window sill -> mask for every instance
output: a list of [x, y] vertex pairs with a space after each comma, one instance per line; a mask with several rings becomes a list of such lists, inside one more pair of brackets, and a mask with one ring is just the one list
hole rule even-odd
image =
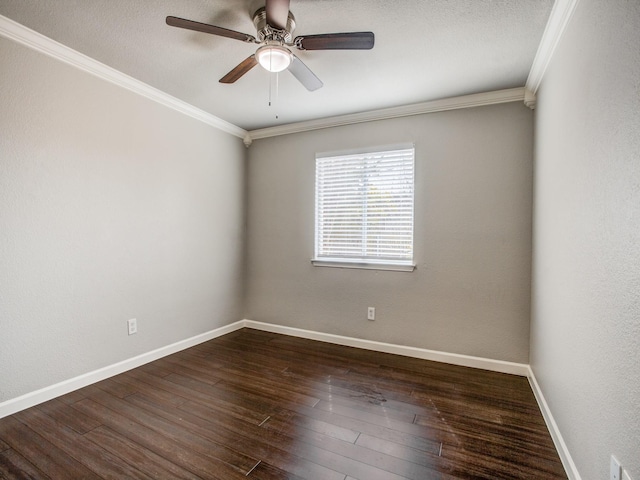
[[398, 263], [392, 263], [360, 262], [344, 260], [311, 259], [312, 266], [321, 267], [343, 268], [356, 269], [366, 269], [370, 270], [393, 271], [411, 272], [415, 270], [416, 266], [414, 264]]

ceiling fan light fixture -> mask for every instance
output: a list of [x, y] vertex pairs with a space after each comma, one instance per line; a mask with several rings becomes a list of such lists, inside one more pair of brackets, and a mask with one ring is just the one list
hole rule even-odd
[[261, 66], [268, 71], [273, 72], [280, 72], [288, 68], [292, 61], [292, 54], [286, 47], [279, 45], [266, 45], [259, 48], [256, 52], [256, 58]]

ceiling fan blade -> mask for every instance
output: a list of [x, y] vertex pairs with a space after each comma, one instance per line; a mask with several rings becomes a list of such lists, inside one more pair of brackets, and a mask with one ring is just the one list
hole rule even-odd
[[220, 83], [230, 84], [235, 82], [239, 79], [245, 74], [258, 64], [258, 62], [255, 57], [255, 54], [252, 54], [219, 80]]
[[265, 6], [266, 14], [266, 21], [268, 25], [280, 30], [285, 30], [286, 28], [289, 12], [290, 0], [266, 0]]
[[310, 91], [315, 91], [323, 86], [323, 82], [300, 60], [297, 56], [293, 55], [293, 59], [291, 64], [288, 69], [299, 82]]
[[197, 31], [239, 40], [250, 43], [257, 43], [256, 38], [251, 35], [224, 28], [194, 21], [171, 16], [166, 16], [166, 23], [170, 26], [172, 26]]
[[363, 50], [372, 49], [375, 42], [375, 35], [371, 32], [352, 32], [350, 33], [340, 33], [322, 34], [302, 36], [296, 37], [294, 43], [297, 48], [304, 50], [339, 50], [344, 49]]

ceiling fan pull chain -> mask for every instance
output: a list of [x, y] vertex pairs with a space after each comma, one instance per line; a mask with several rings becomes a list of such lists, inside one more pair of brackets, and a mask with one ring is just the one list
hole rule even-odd
[[[279, 101], [278, 103], [279, 97], [279, 72], [277, 72], [275, 73], [276, 77], [276, 102], [279, 106]], [[276, 109], [276, 113], [275, 118], [278, 119], [278, 114]]]
[[[268, 106], [270, 107], [276, 105], [279, 95], [279, 73], [269, 73], [269, 91]], [[273, 82], [273, 77], [275, 75], [275, 98], [272, 102]], [[280, 118], [276, 111], [275, 117], [276, 119]]]
[[268, 104], [270, 108], [272, 104], [271, 97], [272, 99], [272, 78], [273, 74], [271, 73], [269, 73], [269, 87]]

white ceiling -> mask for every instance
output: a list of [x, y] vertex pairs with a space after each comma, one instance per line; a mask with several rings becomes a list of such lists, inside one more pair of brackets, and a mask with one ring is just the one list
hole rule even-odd
[[[0, 0], [0, 14], [190, 104], [247, 130], [416, 103], [460, 95], [524, 86], [553, 5], [553, 0], [334, 0], [290, 0], [297, 24], [294, 35], [357, 31], [374, 31], [376, 44], [371, 51], [294, 51], [325, 84], [320, 90], [309, 92], [288, 72], [279, 73], [277, 97], [275, 90], [275, 75], [256, 67], [232, 85], [219, 84], [218, 79], [255, 51], [257, 46], [230, 39], [167, 26], [164, 17], [172, 15], [256, 35], [250, 14], [265, 3], [257, 0]], [[273, 106], [268, 106], [271, 74]]]

